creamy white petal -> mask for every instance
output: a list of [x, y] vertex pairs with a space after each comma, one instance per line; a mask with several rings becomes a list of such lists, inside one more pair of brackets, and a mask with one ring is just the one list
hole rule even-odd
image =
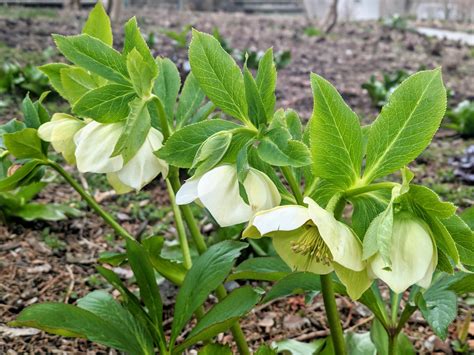
[[224, 227], [242, 223], [248, 221], [252, 215], [252, 211], [249, 205], [245, 204], [239, 193], [236, 166], [228, 165], [223, 165], [206, 172], [200, 179], [198, 185], [198, 195], [201, 202], [209, 211], [220, 226]]
[[129, 192], [133, 190], [133, 188], [122, 183], [119, 178], [118, 178], [116, 173], [107, 173], [107, 179], [109, 183], [113, 188], [117, 194], [124, 194]]
[[279, 205], [281, 201], [281, 197], [279, 192], [275, 185], [267, 175], [258, 170], [251, 168], [248, 173], [243, 184], [245, 188], [251, 208], [254, 213], [260, 211], [272, 208]]
[[371, 269], [374, 274], [385, 282], [394, 292], [399, 293], [403, 292], [412, 285], [423, 279], [432, 264], [434, 256], [433, 244], [430, 236], [420, 223], [410, 222], [399, 218], [395, 218], [393, 229], [392, 238], [391, 252], [390, 256], [392, 264], [391, 270], [384, 270], [385, 263], [380, 254], [376, 254], [371, 262]]
[[333, 215], [321, 207], [311, 199], [307, 197], [303, 200], [308, 206], [309, 215], [317, 227], [322, 238], [330, 250], [333, 257], [334, 261], [347, 268], [356, 271], [360, 271], [365, 268], [365, 264], [362, 260], [362, 244], [353, 231], [345, 224], [335, 219]]
[[280, 206], [266, 211], [262, 211], [256, 214], [252, 223], [262, 235], [275, 231], [289, 231], [297, 229], [306, 223], [310, 218], [308, 213], [308, 209], [302, 206], [294, 205], [288, 205], [284, 206]]
[[[166, 177], [168, 170], [168, 164], [154, 155], [157, 146], [161, 147], [161, 142], [157, 142], [161, 134], [157, 136], [155, 132], [150, 131], [149, 135], [141, 147], [134, 156], [123, 168], [116, 172], [117, 178], [124, 184], [138, 191], [144, 186], [154, 179], [157, 175], [161, 173]], [[151, 130], [157, 131], [153, 127]]]
[[81, 172], [106, 173], [118, 171], [123, 167], [123, 160], [121, 156], [111, 157], [112, 153], [119, 138], [122, 132], [123, 127], [123, 123], [103, 124], [93, 121], [77, 132], [74, 138], [77, 147], [75, 152], [78, 170]]
[[191, 177], [193, 178], [188, 179], [181, 187], [176, 194], [176, 202], [179, 206], [180, 205], [188, 204], [198, 199], [198, 185], [200, 178], [200, 177], [194, 178], [196, 177]]
[[272, 242], [275, 249], [284, 262], [295, 271], [303, 271], [312, 272], [316, 274], [327, 274], [333, 271], [333, 267], [325, 264], [319, 263], [314, 260], [310, 260], [308, 257], [298, 253], [294, 253], [292, 249], [292, 242], [297, 242], [303, 232], [303, 228], [290, 231], [281, 231], [272, 233]]
[[345, 267], [335, 262], [332, 264], [337, 275], [340, 280], [346, 288], [348, 294], [351, 298], [355, 300], [361, 297], [364, 292], [369, 288], [372, 283], [372, 280], [369, 275], [367, 269], [364, 269], [360, 271], [354, 271]]
[[417, 282], [417, 285], [425, 289], [429, 288], [431, 284], [433, 275], [435, 271], [436, 267], [438, 263], [438, 252], [435, 244], [432, 238], [433, 248], [433, 256], [430, 264], [423, 278]]

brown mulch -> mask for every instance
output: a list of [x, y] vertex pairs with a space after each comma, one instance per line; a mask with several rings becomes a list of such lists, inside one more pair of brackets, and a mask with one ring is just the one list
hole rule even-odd
[[[424, 65], [428, 68], [443, 66], [445, 84], [455, 91], [454, 103], [467, 98], [474, 99], [474, 59], [470, 54], [470, 48], [456, 43], [428, 39], [415, 33], [393, 31], [383, 28], [378, 23], [340, 24], [330, 36], [308, 38], [302, 33], [307, 21], [300, 16], [261, 16], [240, 14], [175, 12], [158, 9], [127, 10], [123, 20], [135, 13], [144, 33], [156, 32], [159, 40], [152, 50], [158, 55], [167, 56], [182, 64], [186, 59], [186, 49], [175, 49], [170, 39], [158, 34], [159, 28], [170, 27], [177, 30], [189, 22], [200, 30], [209, 32], [217, 25], [223, 36], [231, 40], [231, 46], [239, 49], [250, 48], [263, 50], [273, 45], [275, 51], [291, 49], [292, 63], [278, 74], [278, 106], [295, 108], [305, 120], [311, 116], [312, 102], [309, 73], [313, 71], [333, 82], [342, 95], [367, 124], [377, 115], [378, 110], [372, 107], [367, 95], [359, 86], [373, 74], [400, 69], [415, 71]], [[107, 287], [95, 273], [94, 262], [101, 251], [120, 251], [124, 248], [120, 241], [111, 243], [107, 236], [112, 233], [97, 216], [88, 211], [84, 216], [77, 219], [55, 223], [13, 223], [8, 226], [0, 226], [0, 353], [77, 353], [102, 354], [116, 352], [86, 341], [52, 336], [42, 332], [34, 335], [5, 334], [2, 327], [28, 305], [48, 301], [72, 303], [92, 290]], [[303, 296], [296, 296], [258, 307], [242, 321], [243, 329], [252, 346], [288, 338], [308, 341], [325, 336], [328, 332], [321, 296], [316, 297], [311, 304], [305, 305]], [[71, 14], [63, 12], [56, 18], [7, 19], [0, 14], [0, 42], [23, 51], [38, 53], [53, 44], [49, 33], [74, 34], [79, 33], [86, 15], [85, 11]], [[451, 157], [461, 152], [469, 144], [450, 132], [441, 131], [427, 152], [434, 150], [435, 156], [424, 154], [413, 166], [418, 179], [435, 183], [444, 182], [437, 172], [446, 168]], [[437, 339], [419, 314], [415, 313], [407, 329], [407, 334], [421, 352], [451, 353], [448, 344]], [[368, 330], [371, 312], [359, 304], [339, 297], [338, 301], [344, 328], [356, 331]], [[40, 194], [40, 200], [46, 202], [67, 202], [80, 200], [72, 189], [56, 181]], [[133, 234], [138, 233], [145, 221], [132, 217], [130, 206], [119, 206], [120, 222]], [[157, 208], [166, 205], [167, 199], [163, 184], [158, 182], [147, 188], [151, 198], [144, 204], [156, 204]], [[170, 315], [175, 289], [164, 282], [161, 287], [168, 301], [166, 314]], [[45, 235], [52, 235], [64, 244], [58, 248], [52, 248], [45, 240]], [[115, 270], [132, 287], [131, 273], [125, 268]], [[120, 47], [123, 41], [121, 25], [114, 27], [116, 45]], [[9, 108], [0, 119], [3, 123], [18, 113], [16, 108]], [[117, 202], [117, 198], [98, 195], [104, 198], [102, 203], [109, 208]], [[461, 302], [460, 318], [464, 318], [469, 306]], [[465, 207], [473, 204], [468, 197], [460, 202]], [[220, 340], [226, 342], [231, 341], [231, 335], [221, 335]], [[450, 187], [462, 190], [463, 185], [455, 181]], [[164, 232], [171, 238], [174, 233], [173, 226]], [[450, 329], [452, 340], [456, 330], [454, 325]]]

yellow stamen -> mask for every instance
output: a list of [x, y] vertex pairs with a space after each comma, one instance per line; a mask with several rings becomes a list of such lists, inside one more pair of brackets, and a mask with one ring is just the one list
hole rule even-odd
[[322, 264], [329, 265], [333, 261], [333, 257], [331, 252], [326, 244], [322, 238], [317, 227], [315, 226], [311, 226], [306, 230], [298, 240], [291, 243], [291, 247], [294, 252], [308, 257], [307, 266], [314, 260], [315, 261]]

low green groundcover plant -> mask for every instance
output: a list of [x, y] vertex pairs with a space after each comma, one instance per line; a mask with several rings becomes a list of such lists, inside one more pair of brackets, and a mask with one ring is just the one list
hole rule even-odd
[[[409, 354], [415, 351], [402, 329], [417, 309], [442, 340], [457, 314], [457, 296], [474, 290], [474, 237], [468, 225], [456, 213], [456, 205], [442, 201], [430, 188], [413, 182], [414, 175], [407, 166], [427, 147], [440, 124], [446, 110], [446, 93], [440, 69], [421, 71], [407, 78], [395, 89], [371, 126], [364, 126], [330, 82], [315, 73], [310, 75], [315, 110], [306, 126], [292, 108], [275, 110], [276, 69], [271, 48], [262, 56], [255, 76], [245, 64], [242, 70], [213, 36], [194, 30], [189, 48], [190, 73], [182, 85], [176, 65], [167, 58], [153, 58], [134, 17], [125, 24], [125, 40], [122, 52], [115, 50], [109, 19], [100, 4], [93, 9], [81, 34], [73, 36], [53, 35], [56, 46], [70, 63], [53, 63], [40, 67], [58, 93], [70, 103], [71, 114], [30, 115], [25, 126], [12, 124], [13, 130], [3, 134], [5, 153], [15, 158], [20, 167], [0, 181], [0, 191], [10, 191], [23, 185], [42, 168], [54, 169], [126, 242], [126, 254], [102, 259], [96, 270], [121, 294], [117, 299], [105, 291], [94, 291], [73, 304], [47, 303], [32, 305], [23, 310], [10, 325], [33, 327], [64, 336], [85, 338], [130, 354], [180, 354], [190, 347], [198, 348], [201, 354], [232, 354], [229, 345], [215, 343], [217, 334], [230, 330], [240, 355], [251, 353], [238, 321], [259, 304], [297, 293], [322, 294], [331, 335], [306, 345], [293, 340], [261, 345], [256, 354], [275, 354], [279, 352], [335, 354]], [[137, 192], [159, 175], [165, 180], [175, 219], [176, 231], [182, 254], [178, 261], [169, 259], [162, 254], [163, 238], [156, 236], [137, 241], [94, 200], [59, 163], [48, 158], [47, 142], [82, 173], [105, 174], [117, 193]], [[334, 294], [344, 295], [365, 305], [374, 314], [370, 333], [343, 332]], [[203, 237], [190, 205], [195, 202], [207, 210], [219, 227], [240, 226], [240, 234], [209, 246]], [[165, 322], [161, 297], [154, 273], [158, 273], [179, 287], [171, 323]], [[119, 260], [132, 268], [139, 293], [133, 293], [107, 265]], [[270, 240], [275, 253], [259, 257], [245, 250], [263, 240]], [[238, 280], [240, 286], [228, 293], [222, 284], [227, 280]], [[205, 310], [204, 304], [212, 292], [219, 301]], [[187, 237], [192, 239], [199, 255], [192, 258]], [[179, 171], [186, 171], [190, 177], [182, 186]], [[240, 254], [252, 256], [233, 267]], [[384, 298], [380, 288], [390, 288], [390, 299]], [[197, 319], [191, 330], [183, 333], [193, 317]], [[268, 281], [275, 282], [271, 288], [264, 288]]]

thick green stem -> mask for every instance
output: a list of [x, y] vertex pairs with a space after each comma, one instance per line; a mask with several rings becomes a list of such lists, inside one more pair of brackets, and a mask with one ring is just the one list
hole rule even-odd
[[398, 333], [392, 333], [394, 334], [389, 334], [388, 355], [394, 355], [398, 354]]
[[401, 297], [401, 295], [397, 293], [393, 293], [391, 300], [391, 320], [393, 325], [396, 326], [397, 324], [398, 317], [398, 313]]
[[301, 191], [301, 186], [296, 179], [291, 168], [292, 167], [281, 167], [281, 170], [291, 189], [296, 200], [299, 205], [303, 205], [303, 195]]
[[377, 183], [364, 186], [348, 190], [344, 193], [344, 197], [349, 197], [358, 195], [366, 193], [383, 189], [390, 189], [400, 184], [393, 182], [380, 182], [382, 183]]
[[58, 164], [52, 161], [48, 161], [48, 165], [58, 172], [79, 194], [97, 214], [99, 214], [104, 221], [112, 227], [117, 234], [124, 238], [134, 240], [133, 236], [127, 231], [109, 214], [97, 203], [91, 195], [87, 193], [77, 181]]
[[[180, 208], [194, 242], [198, 250], [199, 254], [203, 254], [207, 250], [207, 246], [189, 205], [182, 205]], [[231, 330], [240, 354], [243, 355], [250, 355], [250, 350], [246, 341], [245, 336], [238, 322], [237, 322], [232, 325]], [[178, 170], [172, 170], [169, 177], [172, 189], [177, 192], [181, 185], [179, 178]], [[219, 300], [224, 299], [227, 295], [224, 285], [220, 285], [216, 290], [216, 294]]]
[[331, 335], [333, 342], [335, 354], [342, 355], [346, 354], [345, 342], [342, 328], [336, 304], [332, 281], [330, 273], [326, 275], [320, 275], [322, 291], [326, 314], [331, 332]]
[[180, 208], [176, 203], [175, 194], [170, 181], [167, 178], [166, 181], [169, 196], [172, 207], [174, 213], [177, 232], [183, 257], [183, 263], [186, 269], [190, 269], [192, 265], [192, 261], [188, 242], [187, 238], [184, 224]]
[[169, 137], [171, 135], [171, 131], [169, 125], [163, 105], [161, 101], [157, 96], [153, 95], [151, 99], [154, 101], [157, 109], [163, 136], [165, 142]]

